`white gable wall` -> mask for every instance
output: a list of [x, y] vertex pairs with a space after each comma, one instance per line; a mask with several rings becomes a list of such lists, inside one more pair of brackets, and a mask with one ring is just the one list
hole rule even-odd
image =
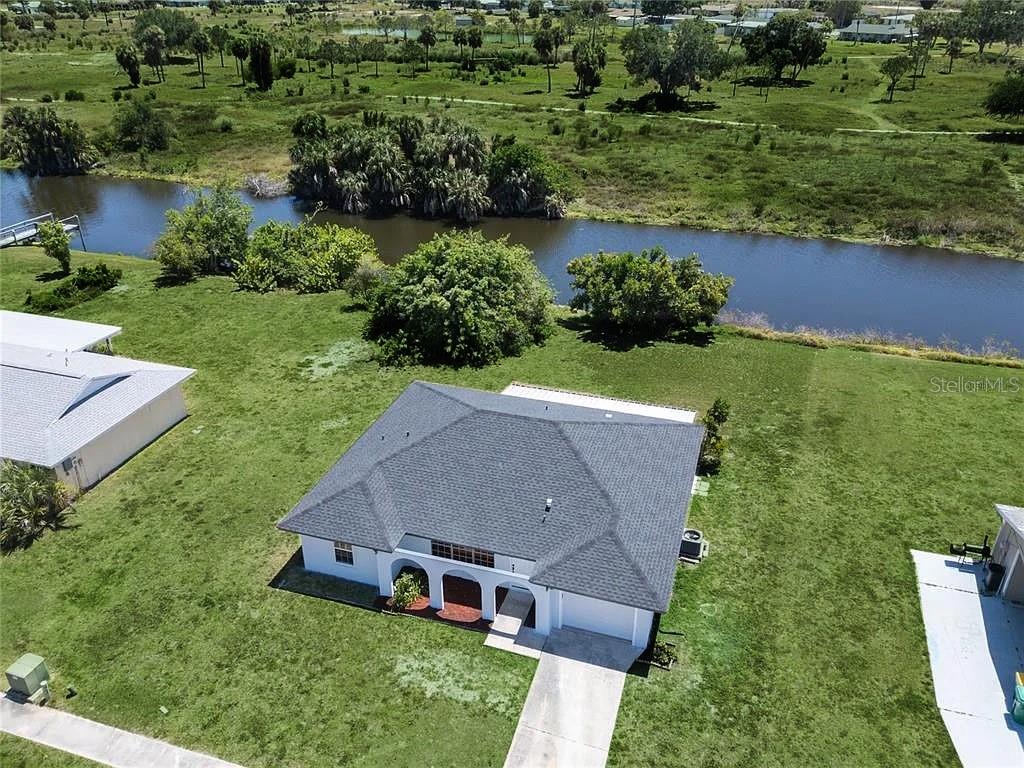
[[187, 416], [182, 390], [180, 385], [171, 389], [85, 445], [67, 461], [55, 467], [58, 478], [72, 488], [85, 489], [91, 487], [173, 426]]

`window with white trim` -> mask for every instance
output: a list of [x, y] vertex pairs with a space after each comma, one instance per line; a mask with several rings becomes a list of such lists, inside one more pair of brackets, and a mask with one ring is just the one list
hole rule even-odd
[[431, 540], [431, 554], [437, 557], [468, 563], [489, 568], [494, 568], [494, 553], [489, 551], [443, 541]]
[[352, 544], [340, 541], [334, 541], [334, 554], [336, 562], [352, 565], [354, 560]]

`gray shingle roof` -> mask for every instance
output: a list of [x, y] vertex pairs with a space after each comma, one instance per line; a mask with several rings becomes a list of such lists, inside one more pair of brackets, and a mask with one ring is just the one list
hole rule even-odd
[[[531, 582], [659, 612], [667, 609], [703, 431], [699, 425], [421, 382], [412, 383], [277, 526], [283, 530], [392, 552], [404, 534], [444, 540], [536, 561]], [[546, 498], [554, 499], [551, 512], [545, 513]]]
[[0, 344], [0, 456], [48, 467], [54, 466], [194, 373], [191, 369], [86, 352], [56, 352], [9, 344]]

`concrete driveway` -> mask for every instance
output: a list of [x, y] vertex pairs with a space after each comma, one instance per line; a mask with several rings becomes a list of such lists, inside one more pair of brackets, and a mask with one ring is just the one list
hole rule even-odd
[[579, 630], [564, 629], [551, 632], [543, 650], [505, 764], [505, 768], [601, 768], [605, 765], [627, 671], [641, 651], [623, 641]]
[[1024, 767], [1024, 726], [1016, 724], [1010, 714], [1016, 670], [1024, 670], [1024, 608], [994, 596], [982, 596], [979, 589], [981, 566], [973, 563], [961, 564], [946, 555], [912, 551], [916, 568], [936, 700], [942, 717], [964, 768], [995, 768]]

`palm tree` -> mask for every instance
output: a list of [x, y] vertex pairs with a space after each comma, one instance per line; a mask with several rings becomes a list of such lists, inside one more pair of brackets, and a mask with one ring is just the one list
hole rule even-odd
[[383, 132], [377, 132], [373, 138], [374, 142], [364, 165], [367, 182], [367, 189], [369, 201], [372, 207], [379, 209], [402, 208], [410, 204], [407, 180], [408, 174], [408, 164], [399, 147]]
[[444, 214], [448, 198], [449, 186], [448, 172], [438, 167], [431, 167], [421, 171], [420, 196], [419, 206], [422, 213], [429, 217], [437, 217]]
[[364, 212], [367, 207], [365, 192], [367, 182], [365, 174], [357, 172], [352, 172], [339, 175], [334, 179], [337, 204], [338, 209], [350, 214], [359, 214]]
[[436, 44], [437, 40], [436, 35], [432, 26], [428, 24], [423, 26], [419, 33], [418, 40], [419, 44], [423, 46], [425, 53], [426, 68], [429, 72], [429, 54], [430, 48]]
[[468, 223], [476, 223], [491, 204], [486, 194], [486, 178], [481, 174], [477, 174], [468, 169], [459, 169], [451, 172], [449, 179], [446, 212], [460, 221]]

